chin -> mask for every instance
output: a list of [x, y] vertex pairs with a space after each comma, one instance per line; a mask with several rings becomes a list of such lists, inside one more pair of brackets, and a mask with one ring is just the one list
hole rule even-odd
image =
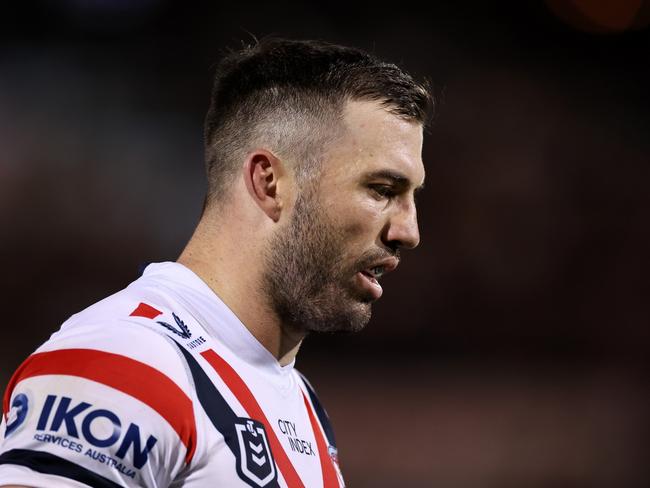
[[340, 300], [337, 304], [339, 306], [335, 309], [330, 309], [328, 313], [321, 314], [320, 320], [314, 321], [308, 324], [307, 329], [312, 332], [348, 333], [359, 332], [366, 326], [370, 319], [371, 315], [371, 304], [368, 302], [363, 302], [348, 299], [342, 308]]

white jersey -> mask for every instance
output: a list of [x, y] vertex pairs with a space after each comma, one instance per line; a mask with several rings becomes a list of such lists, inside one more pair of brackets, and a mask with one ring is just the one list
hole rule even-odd
[[59, 330], [18, 368], [5, 391], [0, 439], [0, 485], [11, 484], [48, 488], [65, 487], [314, 487], [337, 488], [344, 486], [338, 467], [335, 443], [327, 417], [312, 389], [291, 364], [282, 367], [203, 281], [182, 265], [170, 262], [149, 265], [142, 276], [123, 290], [70, 317]]

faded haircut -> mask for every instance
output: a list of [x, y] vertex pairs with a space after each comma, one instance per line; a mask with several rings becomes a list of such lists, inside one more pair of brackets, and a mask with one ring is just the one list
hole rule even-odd
[[208, 190], [205, 206], [222, 201], [227, 194], [248, 153], [256, 147], [263, 147], [292, 164], [299, 183], [303, 183], [318, 172], [320, 160], [329, 143], [344, 131], [341, 122], [346, 101], [378, 101], [389, 112], [404, 119], [426, 125], [430, 117], [432, 99], [426, 82], [420, 83], [399, 68], [359, 49], [332, 44], [322, 41], [267, 38], [225, 56], [216, 68], [210, 106], [205, 119], [204, 135]]

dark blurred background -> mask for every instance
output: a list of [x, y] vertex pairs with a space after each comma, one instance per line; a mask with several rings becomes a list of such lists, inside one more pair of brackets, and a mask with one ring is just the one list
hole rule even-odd
[[650, 433], [648, 382], [650, 343], [648, 300], [650, 180], [650, 2], [637, 0], [495, 2], [359, 3], [332, 1], [311, 5], [285, 2], [174, 2], [159, 0], [61, 0], [4, 4], [0, 16], [0, 249], [3, 271], [1, 283], [3, 334], [0, 379], [4, 384], [18, 364], [69, 316], [136, 279], [141, 262], [176, 259], [199, 217], [205, 185], [202, 162], [202, 120], [208, 104], [211, 68], [226, 49], [268, 34], [323, 39], [365, 48], [432, 82], [439, 101], [437, 115], [424, 143], [428, 186], [419, 199], [422, 243], [385, 282], [385, 292], [367, 329], [355, 336], [309, 337], [296, 364], [314, 382], [336, 426], [342, 467], [350, 487], [543, 488], [649, 487]]

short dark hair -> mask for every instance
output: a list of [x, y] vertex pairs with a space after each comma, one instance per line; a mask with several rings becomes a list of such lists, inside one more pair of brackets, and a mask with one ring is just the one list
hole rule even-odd
[[207, 205], [225, 195], [247, 153], [256, 144], [262, 143], [281, 156], [294, 161], [296, 172], [299, 178], [312, 174], [326, 145], [340, 129], [340, 122], [346, 101], [378, 101], [388, 111], [402, 118], [427, 125], [432, 107], [432, 99], [426, 82], [419, 83], [395, 65], [385, 62], [362, 50], [314, 40], [290, 40], [279, 38], [268, 38], [225, 56], [216, 68], [210, 106], [206, 116], [204, 132], [208, 186]]

